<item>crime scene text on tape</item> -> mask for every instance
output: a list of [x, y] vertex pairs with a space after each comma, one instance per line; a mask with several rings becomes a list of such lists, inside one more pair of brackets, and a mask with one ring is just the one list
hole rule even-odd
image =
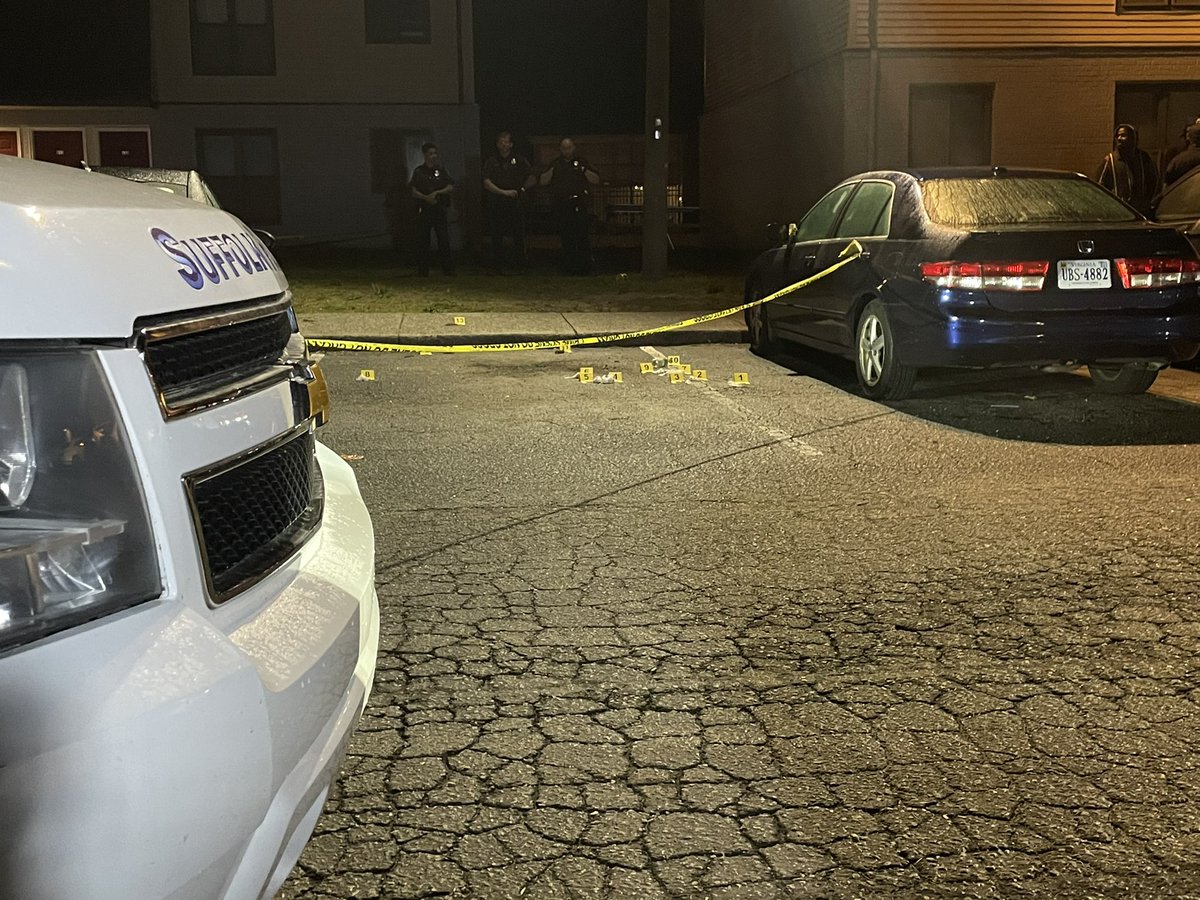
[[727, 309], [691, 318], [671, 324], [635, 331], [577, 338], [485, 344], [465, 344], [443, 345], [386, 343], [320, 338], [306, 340], [311, 349], [417, 353], [424, 356], [439, 353], [506, 352], [547, 349], [569, 352], [572, 347], [592, 345], [637, 339], [723, 318], [772, 301], [802, 289], [844, 267], [863, 255], [864, 249], [857, 240], [851, 240], [842, 253], [838, 262], [817, 273], [771, 294]]

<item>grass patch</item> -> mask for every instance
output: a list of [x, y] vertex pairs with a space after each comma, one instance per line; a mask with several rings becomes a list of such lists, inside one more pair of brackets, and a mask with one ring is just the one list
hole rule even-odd
[[397, 264], [391, 254], [359, 252], [318, 257], [279, 254], [293, 291], [295, 307], [299, 313], [510, 312], [634, 312], [668, 310], [714, 311], [741, 303], [742, 275], [735, 272], [675, 272], [660, 280], [646, 280], [637, 272], [613, 272], [583, 277], [572, 277], [537, 271], [520, 275], [490, 275], [467, 269], [454, 276], [416, 277], [410, 267]]

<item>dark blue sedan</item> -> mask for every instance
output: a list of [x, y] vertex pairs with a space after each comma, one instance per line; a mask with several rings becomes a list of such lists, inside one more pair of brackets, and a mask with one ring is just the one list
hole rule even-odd
[[1200, 348], [1200, 261], [1188, 240], [1172, 228], [1156, 226], [1084, 176], [1072, 173], [995, 167], [870, 172], [844, 180], [817, 203], [795, 227], [784, 228], [781, 243], [757, 257], [746, 279], [746, 300], [759, 299], [836, 264], [853, 239], [863, 247], [862, 256], [809, 286], [746, 311], [752, 350], [765, 354], [785, 340], [854, 358], [862, 393], [875, 400], [901, 399], [911, 391], [918, 370], [925, 367], [1088, 366], [1095, 387], [1105, 393], [1144, 393], [1165, 366], [1193, 358]]

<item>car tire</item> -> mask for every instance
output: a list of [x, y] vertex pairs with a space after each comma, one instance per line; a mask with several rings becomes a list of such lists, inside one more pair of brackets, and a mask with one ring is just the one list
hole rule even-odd
[[895, 341], [884, 304], [877, 299], [869, 302], [860, 315], [855, 332], [855, 360], [856, 372], [861, 389], [865, 396], [874, 400], [899, 400], [908, 396], [914, 384], [917, 372], [916, 368], [902, 364], [896, 357]]
[[[758, 355], [763, 356], [777, 352], [780, 348], [780, 341], [775, 337], [763, 303], [749, 308], [745, 312], [745, 318], [749, 336], [749, 344], [751, 351]], [[761, 290], [756, 286], [751, 292], [747, 302], [759, 299], [762, 295]]]
[[1152, 385], [1158, 376], [1159, 370], [1136, 364], [1128, 364], [1117, 366], [1088, 365], [1094, 389], [1101, 393], [1119, 395], [1131, 395], [1143, 393]]

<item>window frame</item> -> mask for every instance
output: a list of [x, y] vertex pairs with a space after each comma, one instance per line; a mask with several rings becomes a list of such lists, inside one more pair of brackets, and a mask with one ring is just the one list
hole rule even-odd
[[[227, 15], [226, 23], [201, 23], [196, 12], [199, 0], [189, 0], [189, 41], [192, 75], [197, 76], [230, 76], [234, 77], [271, 76], [276, 75], [276, 57], [274, 15], [274, 0], [261, 0], [266, 10], [266, 21], [261, 24], [244, 24], [237, 21], [237, 0], [225, 0]], [[238, 36], [240, 30], [261, 30], [267, 34], [268, 59], [259, 66], [255, 66], [240, 58]], [[231, 65], [227, 68], [211, 64], [209, 60], [203, 59], [204, 53], [203, 47], [212, 46], [214, 41], [220, 41], [222, 46], [229, 51]]]
[[[431, 0], [363, 0], [364, 24], [364, 40], [367, 45], [426, 45], [432, 43], [432, 17]], [[393, 8], [393, 12], [399, 13], [403, 4], [415, 4], [421, 8], [411, 20], [423, 22], [423, 27], [411, 30], [381, 35], [377, 23], [376, 31], [372, 31], [372, 19], [386, 13], [389, 6]], [[375, 7], [374, 15], [371, 7]]]
[[1190, 14], [1195, 15], [1200, 13], [1200, 0], [1115, 0], [1115, 11], [1117, 15], [1153, 14], [1183, 15]]
[[[926, 168], [950, 165], [991, 165], [994, 154], [995, 130], [995, 82], [911, 82], [908, 87], [908, 134], [907, 165], [913, 168]], [[914, 151], [916, 147], [914, 137], [917, 131], [914, 119], [914, 110], [921, 97], [935, 97], [944, 103], [950, 104], [955, 96], [976, 96], [980, 101], [981, 120], [986, 127], [986, 133], [981, 136], [986, 147], [986, 159], [967, 163], [950, 161], [933, 163], [916, 160]]]
[[[198, 170], [215, 197], [221, 198], [221, 207], [246, 220], [251, 227], [274, 226], [281, 224], [283, 216], [282, 181], [279, 163], [279, 144], [277, 128], [196, 128], [195, 133], [196, 158]], [[204, 139], [211, 136], [216, 137], [226, 136], [238, 138], [235, 148], [235, 172], [233, 176], [213, 175], [206, 164]], [[273, 174], [269, 176], [252, 176], [245, 174], [245, 152], [241, 139], [249, 136], [265, 136], [271, 138], [271, 149]], [[245, 184], [247, 179], [265, 179], [269, 177], [273, 182], [273, 192], [270, 214], [262, 216], [250, 215], [244, 204], [246, 197]]]

